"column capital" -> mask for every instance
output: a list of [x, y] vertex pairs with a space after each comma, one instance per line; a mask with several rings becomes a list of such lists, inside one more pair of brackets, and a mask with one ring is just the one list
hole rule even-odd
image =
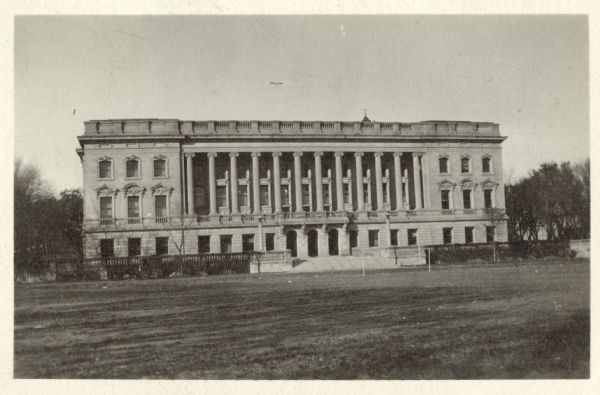
[[217, 154], [216, 152], [208, 152], [207, 155], [208, 158], [216, 158]]
[[381, 157], [383, 156], [383, 152], [375, 152], [373, 153], [374, 157]]
[[272, 151], [272, 156], [275, 157], [280, 157], [282, 154], [282, 152], [278, 151], [274, 151], [273, 153]]
[[354, 157], [359, 158], [357, 157], [362, 157], [364, 154], [364, 152], [354, 152]]
[[296, 157], [301, 157], [303, 154], [303, 152], [299, 151], [297, 151], [293, 153], [293, 156]]
[[401, 157], [403, 154], [403, 152], [393, 152], [393, 156], [396, 157]]
[[324, 153], [320, 151], [316, 151], [318, 152], [314, 152], [313, 154], [316, 158], [317, 157], [323, 156]]
[[231, 158], [237, 158], [239, 155], [239, 153], [237, 152], [230, 152], [229, 155]]
[[187, 158], [191, 158], [195, 157], [195, 153], [191, 152], [188, 152], [184, 153], [184, 156]]
[[411, 153], [413, 157], [419, 157], [425, 155], [425, 152], [413, 152]]
[[253, 157], [257, 157], [257, 158], [261, 156], [261, 153], [259, 152], [251, 152], [251, 156]]
[[342, 152], [336, 151], [335, 153], [334, 151], [334, 156], [337, 157], [342, 157], [344, 154], [344, 152]]

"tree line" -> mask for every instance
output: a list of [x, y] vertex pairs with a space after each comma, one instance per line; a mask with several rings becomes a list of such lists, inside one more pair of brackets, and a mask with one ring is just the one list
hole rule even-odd
[[537, 169], [530, 171], [529, 175], [515, 183], [509, 183], [505, 185], [506, 211], [508, 218], [508, 226], [509, 240], [538, 240], [542, 238], [554, 240], [586, 239], [590, 237], [590, 204], [591, 200], [590, 179], [590, 162], [588, 158], [585, 162], [572, 166], [568, 161], [560, 164], [552, 162], [543, 164]]
[[[583, 163], [572, 166], [568, 163], [544, 163], [537, 169], [531, 171], [528, 176], [514, 183], [505, 184], [506, 212], [508, 218], [508, 231], [510, 240], [538, 240], [544, 232], [548, 240], [561, 240], [590, 238], [590, 163], [589, 159]], [[83, 255], [83, 201], [81, 189], [66, 189], [57, 196], [52, 192], [51, 186], [44, 182], [40, 171], [34, 166], [17, 159], [14, 170], [14, 254], [16, 271], [34, 273], [45, 270], [44, 256]]]

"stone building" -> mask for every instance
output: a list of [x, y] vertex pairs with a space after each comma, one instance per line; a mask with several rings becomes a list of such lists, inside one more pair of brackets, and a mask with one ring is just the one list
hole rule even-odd
[[128, 119], [87, 121], [83, 135], [78, 137], [81, 147], [78, 151], [83, 166], [85, 250], [86, 257], [222, 252], [291, 250], [293, 256], [303, 257], [353, 254], [393, 246], [506, 241], [506, 218], [491, 220], [490, 208], [503, 209], [505, 201], [502, 174], [501, 137], [498, 124], [486, 122], [432, 121], [410, 123], [370, 121], [366, 116], [361, 122], [283, 121], [183, 121], [175, 119]]

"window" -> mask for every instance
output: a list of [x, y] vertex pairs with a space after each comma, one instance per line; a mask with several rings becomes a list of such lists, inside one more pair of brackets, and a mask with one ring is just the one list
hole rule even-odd
[[324, 185], [323, 192], [323, 202], [325, 211], [329, 211], [331, 210], [330, 203], [330, 198], [329, 189], [328, 185]]
[[281, 197], [282, 205], [287, 206], [285, 205], [289, 205], [289, 185], [282, 185], [281, 190]]
[[443, 228], [443, 244], [451, 244], [452, 242], [452, 228]]
[[[350, 202], [350, 185], [348, 184], [344, 184], [344, 188], [343, 193], [344, 204], [349, 204]], [[340, 210], [342, 209], [340, 208], [339, 208]]]
[[217, 207], [226, 207], [227, 205], [227, 200], [226, 187], [224, 186], [217, 186], [216, 189], [216, 199]]
[[368, 233], [369, 243], [369, 247], [377, 247], [378, 245], [378, 241], [379, 231], [377, 230], [369, 230]]
[[448, 190], [441, 190], [441, 205], [444, 210], [450, 209], [450, 191]]
[[114, 255], [114, 240], [112, 239], [101, 239], [100, 242], [100, 253], [101, 257], [113, 257]]
[[111, 197], [100, 197], [100, 218], [105, 219], [112, 218], [112, 202], [113, 198]]
[[165, 195], [158, 195], [154, 197], [155, 201], [155, 216], [159, 218], [163, 218], [167, 217], [167, 196]]
[[489, 157], [483, 157], [482, 160], [482, 172], [485, 173], [490, 173], [491, 171], [491, 158]]
[[165, 177], [167, 176], [166, 171], [166, 160], [164, 159], [155, 159], [154, 162], [154, 177]]
[[464, 157], [462, 158], [461, 159], [461, 172], [464, 173], [469, 173], [470, 171], [470, 158]]
[[220, 249], [221, 253], [231, 253], [232, 251], [232, 235], [221, 235], [220, 238]]
[[484, 189], [484, 206], [487, 210], [487, 208], [491, 208], [493, 207], [492, 190], [493, 189]]
[[369, 199], [369, 192], [370, 184], [368, 183], [364, 183], [363, 186], [363, 199], [364, 203], [369, 204], [371, 203]]
[[139, 238], [129, 238], [128, 241], [128, 256], [137, 256], [141, 255], [141, 239]]
[[265, 236], [265, 247], [266, 251], [272, 251], [275, 249], [274, 246], [274, 240], [275, 234], [273, 233], [266, 233]]
[[249, 206], [248, 195], [248, 189], [244, 184], [239, 190], [239, 204], [242, 206]]
[[135, 159], [131, 159], [126, 161], [126, 177], [129, 178], [139, 178], [139, 161]]
[[259, 191], [260, 189], [260, 200], [261, 206], [269, 205], [269, 201], [268, 186], [266, 185], [261, 185]]
[[250, 252], [254, 251], [254, 234], [243, 234], [242, 237], [242, 251], [245, 252]]
[[408, 244], [409, 246], [416, 245], [418, 244], [417, 233], [417, 229], [408, 229], [407, 233], [408, 237]]
[[155, 238], [156, 250], [156, 255], [167, 255], [168, 253], [168, 237], [157, 237]]
[[349, 233], [350, 244], [350, 248], [356, 248], [358, 245], [358, 231], [356, 230], [350, 230]]
[[471, 190], [463, 190], [463, 205], [464, 209], [471, 209]]
[[470, 244], [468, 243], [473, 243], [473, 227], [465, 227], [465, 243]]
[[486, 240], [489, 244], [490, 243], [495, 241], [495, 227], [493, 226], [486, 226]]
[[309, 185], [305, 184], [303, 184], [302, 187], [302, 202], [304, 206], [306, 206], [310, 205], [310, 196]]
[[201, 254], [205, 254], [210, 253], [210, 237], [209, 235], [206, 235], [202, 236], [198, 236], [198, 253]]
[[439, 159], [439, 172], [442, 173], [448, 173], [448, 158], [446, 157], [442, 157], [440, 158]]
[[128, 218], [138, 218], [140, 215], [140, 209], [139, 205], [140, 199], [139, 201], [139, 196], [128, 196], [127, 198], [128, 212]]
[[98, 177], [101, 179], [111, 179], [112, 177], [112, 161], [108, 160], [101, 160], [98, 165], [99, 169]]
[[391, 245], [393, 246], [397, 246], [398, 244], [398, 233], [399, 233], [398, 229], [392, 229], [391, 232], [390, 237]]

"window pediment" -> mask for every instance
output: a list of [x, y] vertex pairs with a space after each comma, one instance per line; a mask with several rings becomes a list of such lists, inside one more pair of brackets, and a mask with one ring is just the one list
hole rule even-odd
[[488, 179], [479, 184], [484, 188], [493, 188], [499, 185], [499, 184], [491, 179]]
[[110, 187], [105, 184], [95, 189], [98, 198], [99, 197], [108, 197], [115, 196], [118, 192], [119, 190], [115, 188]]
[[456, 184], [446, 179], [445, 179], [440, 182], [437, 183], [439, 189], [454, 189], [456, 185]]
[[139, 185], [135, 184], [130, 183], [130, 184], [125, 185], [123, 189], [124, 193], [124, 196], [142, 196], [145, 194], [146, 188], [138, 186]]
[[173, 192], [174, 188], [165, 186], [161, 183], [159, 183], [154, 186], [150, 188], [152, 192], [153, 195], [169, 195]]
[[464, 179], [463, 181], [462, 179], [461, 185], [460, 183], [462, 189], [473, 189], [475, 188], [477, 184], [471, 180], [469, 179]]

